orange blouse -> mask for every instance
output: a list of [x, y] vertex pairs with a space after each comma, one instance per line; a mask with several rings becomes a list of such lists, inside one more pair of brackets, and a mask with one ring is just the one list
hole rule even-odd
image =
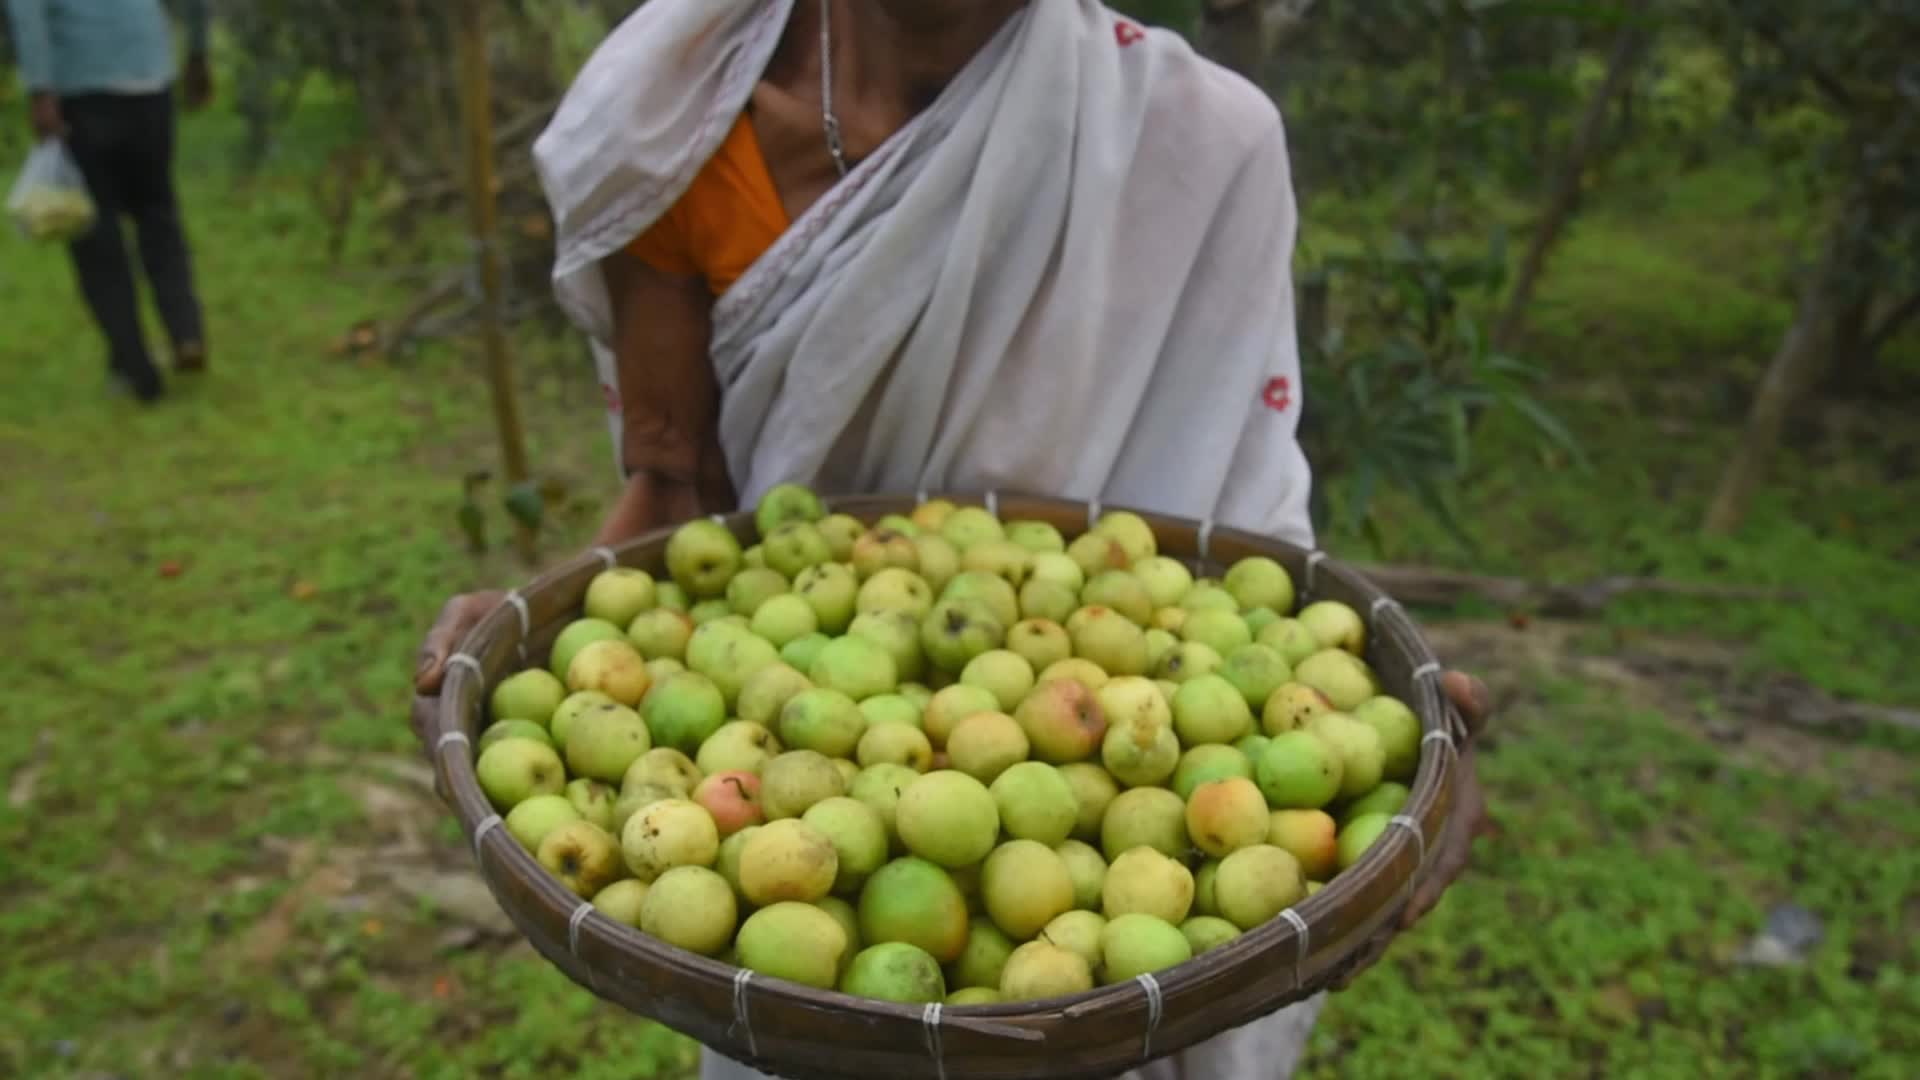
[[628, 250], [646, 264], [664, 273], [704, 277], [713, 295], [722, 295], [789, 227], [786, 211], [764, 160], [748, 116], [743, 112], [711, 160], [704, 166], [680, 200], [661, 219], [631, 244]]

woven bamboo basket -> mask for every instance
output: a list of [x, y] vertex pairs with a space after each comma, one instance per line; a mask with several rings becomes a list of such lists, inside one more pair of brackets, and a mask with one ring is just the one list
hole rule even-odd
[[[1424, 727], [1420, 758], [1407, 804], [1360, 861], [1283, 915], [1171, 970], [1055, 1000], [987, 1006], [904, 1006], [819, 990], [759, 975], [664, 944], [605, 916], [561, 885], [509, 836], [476, 780], [473, 755], [491, 688], [507, 675], [541, 661], [558, 630], [580, 615], [587, 584], [603, 569], [622, 564], [661, 574], [669, 529], [581, 555], [514, 592], [472, 631], [448, 671], [429, 747], [440, 783], [472, 846], [480, 874], [506, 913], [540, 952], [575, 981], [602, 998], [678, 1030], [732, 1059], [793, 1080], [878, 1076], [980, 1080], [1108, 1077], [1197, 1044], [1324, 990], [1352, 968], [1369, 942], [1396, 922], [1452, 809], [1461, 722], [1439, 691], [1440, 666], [1413, 621], [1391, 598], [1336, 560], [1271, 538], [1135, 510], [1154, 528], [1161, 552], [1211, 575], [1244, 556], [1266, 555], [1287, 567], [1302, 598], [1342, 600], [1364, 616], [1369, 626], [1368, 658], [1386, 690], [1412, 707]], [[977, 497], [943, 495], [960, 505], [982, 505], [1004, 518], [1046, 520], [1070, 537], [1084, 530], [1103, 508], [1061, 499], [1000, 493]], [[887, 514], [912, 512], [915, 496], [825, 499], [831, 509], [871, 523]], [[717, 518], [749, 544], [756, 538], [750, 512]]]

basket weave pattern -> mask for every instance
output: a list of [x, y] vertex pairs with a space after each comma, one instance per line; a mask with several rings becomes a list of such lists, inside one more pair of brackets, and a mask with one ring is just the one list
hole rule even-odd
[[[1412, 620], [1385, 594], [1326, 554], [1232, 529], [1137, 511], [1152, 526], [1162, 552], [1212, 575], [1244, 556], [1267, 555], [1288, 568], [1303, 601], [1328, 598], [1350, 604], [1369, 624], [1367, 658], [1387, 691], [1413, 708], [1423, 727], [1420, 762], [1405, 807], [1362, 859], [1288, 912], [1174, 969], [1056, 1000], [963, 1008], [901, 1005], [821, 991], [746, 971], [673, 947], [606, 917], [560, 884], [509, 836], [476, 780], [473, 754], [491, 687], [515, 671], [540, 661], [559, 630], [579, 615], [586, 588], [596, 573], [617, 564], [661, 574], [669, 529], [581, 555], [516, 591], [473, 630], [450, 665], [428, 748], [442, 789], [471, 842], [481, 876], [516, 926], [555, 966], [599, 996], [679, 1030], [729, 1057], [796, 1080], [865, 1076], [938, 1076], [953, 1080], [1108, 1077], [1203, 1041], [1319, 992], [1344, 974], [1371, 939], [1398, 918], [1452, 806], [1461, 724], [1439, 690], [1439, 665]], [[961, 505], [983, 505], [1003, 518], [1047, 520], [1069, 537], [1085, 529], [1104, 508], [1070, 500], [994, 493], [980, 497], [944, 496]], [[870, 523], [889, 513], [911, 513], [921, 496], [826, 499], [830, 508]], [[755, 540], [751, 513], [717, 517], [748, 544]]]

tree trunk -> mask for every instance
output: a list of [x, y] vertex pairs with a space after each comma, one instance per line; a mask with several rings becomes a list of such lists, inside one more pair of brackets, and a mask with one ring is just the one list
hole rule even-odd
[[1630, 84], [1630, 77], [1647, 50], [1652, 34], [1637, 20], [1646, 10], [1646, 0], [1637, 0], [1629, 7], [1629, 20], [1618, 32], [1604, 79], [1589, 102], [1550, 191], [1544, 211], [1531, 240], [1507, 306], [1491, 339], [1496, 349], [1510, 349], [1522, 330], [1525, 313], [1544, 271], [1549, 254], [1575, 212], [1589, 160], [1598, 149], [1616, 97]]
[[1858, 215], [1849, 208], [1834, 225], [1818, 265], [1811, 270], [1803, 287], [1794, 322], [1783, 339], [1757, 389], [1740, 443], [1725, 470], [1702, 525], [1708, 534], [1727, 534], [1738, 528], [1767, 458], [1777, 445], [1789, 409], [1821, 379], [1842, 300], [1839, 278], [1847, 266], [1858, 234]]
[[[461, 0], [457, 47], [465, 141], [471, 238], [479, 284], [483, 343], [487, 360], [486, 369], [506, 477], [510, 486], [518, 488], [529, 480], [525, 441], [512, 374], [511, 357], [503, 323], [503, 283], [497, 247], [498, 215], [494, 186], [494, 143], [491, 77], [486, 49], [486, 9], [490, 0]], [[516, 525], [517, 544], [521, 558], [531, 566], [536, 557], [536, 533], [524, 520]]]

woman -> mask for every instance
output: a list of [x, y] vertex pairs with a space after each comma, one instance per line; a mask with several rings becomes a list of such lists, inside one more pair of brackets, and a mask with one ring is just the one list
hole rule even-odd
[[[614, 543], [671, 521], [752, 502], [772, 484], [794, 479], [830, 492], [1019, 489], [1132, 505], [1313, 542], [1306, 510], [1309, 470], [1295, 438], [1299, 390], [1289, 266], [1296, 227], [1284, 133], [1275, 106], [1256, 88], [1194, 54], [1178, 36], [1141, 27], [1088, 0], [650, 0], [595, 53], [535, 151], [558, 226], [557, 294], [595, 346], [626, 486], [598, 541]], [[1319, 998], [1129, 1074], [1144, 1078], [1285, 1076], [1301, 1054]], [[449, 646], [499, 601], [498, 593], [452, 600], [426, 641], [416, 682], [424, 695], [436, 691]], [[1463, 865], [1480, 804], [1472, 785], [1459, 832], [1437, 848], [1437, 885], [1409, 906], [1416, 918]], [[1485, 708], [1477, 682], [1449, 673], [1448, 689], [1477, 723]], [[709, 1054], [703, 1077], [759, 1075]]]

